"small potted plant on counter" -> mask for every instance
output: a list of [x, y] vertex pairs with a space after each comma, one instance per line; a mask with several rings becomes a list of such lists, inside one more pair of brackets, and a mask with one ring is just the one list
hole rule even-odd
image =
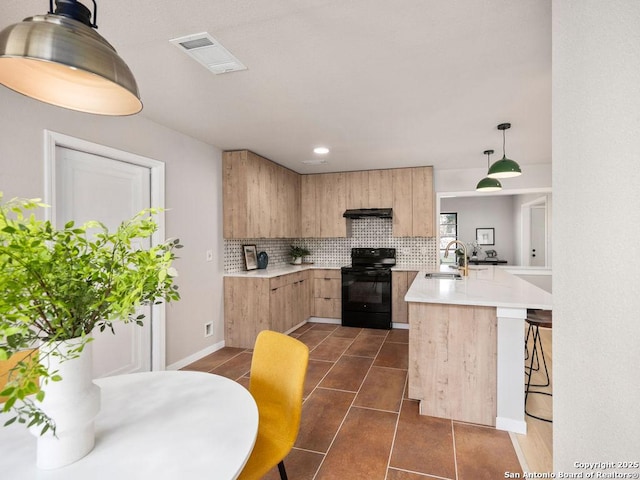
[[307, 248], [299, 246], [291, 245], [290, 248], [289, 253], [292, 258], [292, 263], [298, 265], [302, 263], [302, 258], [310, 254], [310, 252]]

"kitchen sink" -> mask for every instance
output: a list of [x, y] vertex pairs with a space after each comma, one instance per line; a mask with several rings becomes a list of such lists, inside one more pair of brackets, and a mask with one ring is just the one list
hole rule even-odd
[[452, 279], [456, 280], [458, 279], [462, 279], [462, 277], [460, 273], [448, 272], [431, 272], [425, 274], [426, 279], [427, 278], [438, 279]]

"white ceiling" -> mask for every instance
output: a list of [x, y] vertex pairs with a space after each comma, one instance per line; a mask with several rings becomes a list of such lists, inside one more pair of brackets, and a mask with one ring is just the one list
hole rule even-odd
[[[298, 172], [309, 173], [423, 165], [433, 165], [438, 168], [478, 168], [486, 165], [485, 149], [495, 149], [494, 161], [502, 155], [502, 133], [496, 129], [498, 123], [511, 122], [512, 128], [506, 132], [507, 156], [519, 162], [526, 174], [526, 165], [551, 162], [551, 0], [98, 0], [98, 31], [113, 45], [137, 78], [144, 105], [142, 116], [223, 149], [250, 149]], [[170, 39], [204, 31], [214, 36], [249, 69], [216, 76], [169, 43]], [[1, 28], [30, 16], [47, 13], [48, 0], [2, 0], [0, 7]], [[299, 162], [313, 158], [312, 147], [326, 144], [331, 150], [326, 165], [307, 166]]]

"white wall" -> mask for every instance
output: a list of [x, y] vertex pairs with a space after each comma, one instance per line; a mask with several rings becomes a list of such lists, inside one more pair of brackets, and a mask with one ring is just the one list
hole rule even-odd
[[[575, 468], [574, 462], [637, 461], [640, 453], [640, 252], [636, 245], [640, 236], [640, 30], [640, 2], [628, 0], [559, 0], [553, 2], [553, 75], [554, 301], [553, 351], [554, 359], [553, 425], [554, 467], [557, 471], [586, 471]], [[638, 468], [618, 470], [625, 473], [640, 473]], [[611, 254], [622, 249], [623, 255]], [[621, 264], [612, 258], [625, 259]]]
[[496, 250], [500, 260], [507, 260], [509, 264], [514, 264], [515, 258], [515, 248], [513, 206], [512, 196], [489, 196], [485, 197], [464, 197], [442, 198], [440, 202], [440, 213], [451, 212], [458, 212], [458, 239], [468, 244], [476, 240], [476, 228], [494, 228], [494, 234], [495, 246], [482, 246], [482, 251], [479, 255], [480, 260], [485, 257], [484, 252], [489, 249]]
[[[167, 364], [172, 364], [223, 340], [222, 272], [223, 264], [221, 188], [221, 151], [215, 148], [149, 121], [140, 115], [121, 118], [110, 118], [68, 111], [29, 99], [0, 86], [0, 103], [2, 110], [0, 117], [0, 189], [6, 197], [44, 197], [43, 129], [47, 129], [93, 142], [159, 160], [166, 163], [166, 206], [170, 209], [166, 214], [166, 236], [180, 238], [184, 246], [179, 252], [180, 259], [175, 263], [180, 275], [178, 279], [182, 300], [167, 307]], [[204, 324], [213, 320], [215, 335], [204, 339]], [[205, 262], [205, 252], [208, 248], [215, 251], [214, 262]]]

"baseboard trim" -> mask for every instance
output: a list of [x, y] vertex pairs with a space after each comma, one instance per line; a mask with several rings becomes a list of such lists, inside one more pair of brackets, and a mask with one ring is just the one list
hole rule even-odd
[[402, 329], [409, 330], [409, 324], [407, 323], [392, 323], [392, 328], [395, 329]]
[[310, 318], [306, 321], [309, 323], [319, 323], [330, 324], [341, 325], [341, 320], [339, 319], [328, 318], [322, 317], [308, 317]]
[[200, 359], [221, 349], [225, 346], [225, 341], [221, 341], [195, 353], [166, 367], [166, 370], [178, 370]]
[[525, 420], [520, 421], [503, 417], [496, 417], [496, 429], [501, 430], [522, 434], [526, 435], [527, 431], [527, 425]]

